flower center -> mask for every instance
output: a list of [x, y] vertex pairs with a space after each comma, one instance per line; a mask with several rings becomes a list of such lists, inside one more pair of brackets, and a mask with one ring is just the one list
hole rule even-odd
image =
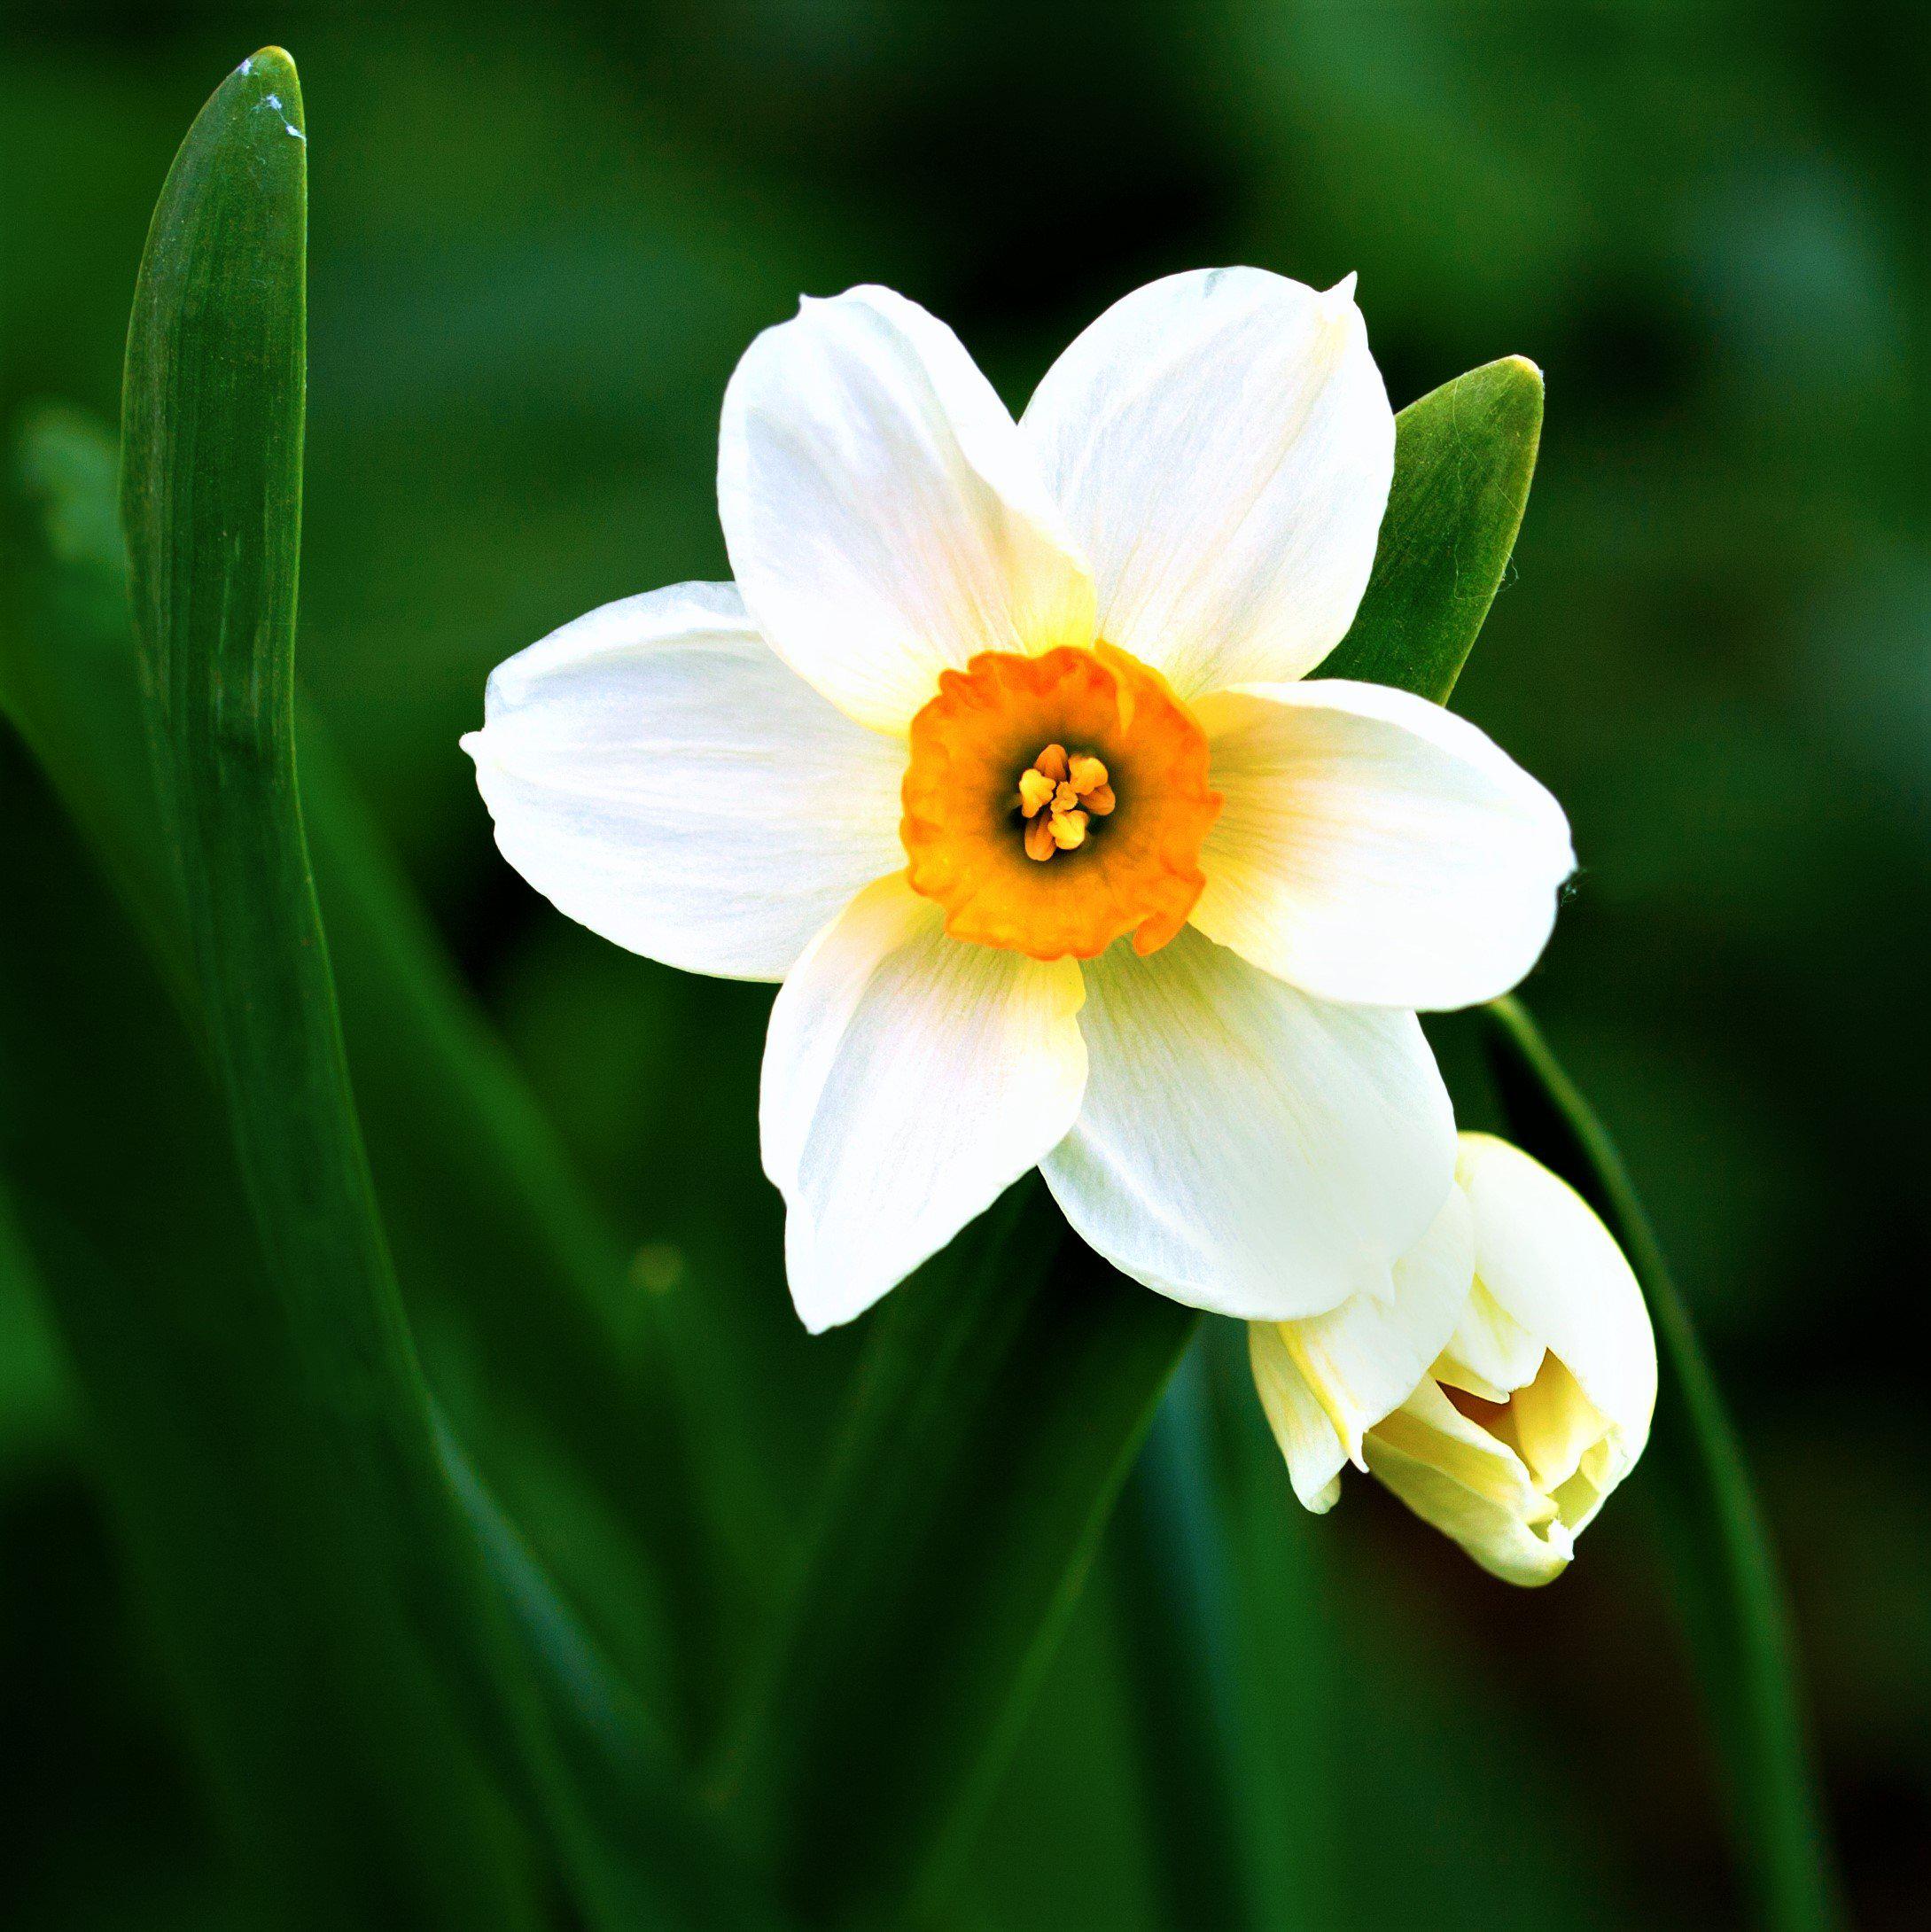
[[1084, 843], [1091, 818], [1112, 814], [1117, 802], [1104, 762], [1088, 753], [1068, 754], [1063, 747], [1055, 743], [1045, 747], [1031, 767], [1020, 775], [1018, 788], [1019, 809], [1026, 822], [1022, 840], [1027, 857], [1044, 863], [1059, 852], [1074, 850]]
[[1167, 943], [1185, 923], [1204, 884], [1198, 854], [1221, 800], [1207, 785], [1208, 752], [1203, 730], [1156, 671], [1103, 643], [1092, 650], [1062, 647], [1034, 657], [989, 651], [940, 676], [938, 694], [912, 721], [901, 829], [913, 888], [942, 904], [953, 936], [1045, 958], [1093, 957], [1129, 931], [1142, 954]]

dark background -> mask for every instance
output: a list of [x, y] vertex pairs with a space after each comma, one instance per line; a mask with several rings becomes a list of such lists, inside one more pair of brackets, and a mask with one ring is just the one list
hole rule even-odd
[[[1016, 407], [1063, 342], [1116, 296], [1173, 269], [1251, 261], [1324, 285], [1351, 270], [1397, 406], [1474, 363], [1520, 351], [1548, 376], [1542, 461], [1514, 567], [1456, 698], [1568, 806], [1584, 869], [1527, 996], [1621, 1139], [1677, 1264], [1747, 1441], [1793, 1590], [1828, 1802], [1859, 1923], [1917, 1927], [1931, 1905], [1931, 1552], [1924, 1371], [1931, 895], [1931, 557], [1926, 525], [1927, 17], [1786, 9], [1120, 4], [1101, 12], [889, 0], [744, 4], [514, 15], [190, 7], [7, 13], [0, 38], [0, 432], [45, 398], [113, 417], [128, 300], [151, 204], [185, 125], [221, 75], [255, 44], [283, 41], [301, 64], [311, 144], [311, 371], [302, 658], [307, 683], [439, 922], [650, 1279], [700, 1281], [761, 1380], [720, 1398], [784, 1525], [806, 1492], [852, 1345], [798, 1334], [779, 1283], [776, 1204], [757, 1172], [752, 1097], [767, 991], [683, 981], [567, 925], [499, 862], [457, 740], [494, 662], [590, 605], [673, 580], [727, 574], [712, 494], [719, 397], [744, 344], [809, 292], [882, 280], [950, 320]], [[1553, 1589], [1509, 1593], [1358, 1484], [1314, 1539], [1332, 1654], [1309, 1666], [1351, 1924], [1705, 1924], [1734, 1913], [1721, 1807], [1638, 1475]], [[122, 1576], [57, 1350], [0, 1266], [0, 1921], [35, 1928], [213, 1923], [221, 1878], [164, 1675]], [[974, 1902], [999, 1926], [1140, 1922], [1128, 1733], [1102, 1576], [985, 1834]]]

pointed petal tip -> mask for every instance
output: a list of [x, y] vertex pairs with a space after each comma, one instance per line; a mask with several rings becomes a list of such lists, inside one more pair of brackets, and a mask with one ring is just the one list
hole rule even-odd
[[808, 1335], [816, 1338], [855, 1318], [850, 1314], [841, 1314], [807, 1305], [794, 1285], [792, 1291], [793, 1305], [801, 1324]]
[[816, 1337], [849, 1325], [875, 1308], [907, 1280], [928, 1257], [922, 1257], [910, 1266], [880, 1272], [875, 1269], [864, 1279], [822, 1251], [811, 1231], [799, 1227], [792, 1209], [786, 1207], [785, 1264], [787, 1286], [796, 1314], [808, 1335]]

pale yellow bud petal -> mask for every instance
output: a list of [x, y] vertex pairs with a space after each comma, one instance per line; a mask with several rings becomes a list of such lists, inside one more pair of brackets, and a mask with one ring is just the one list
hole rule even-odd
[[1547, 1583], [1572, 1560], [1575, 1539], [1634, 1463], [1646, 1440], [1655, 1393], [1654, 1342], [1639, 1285], [1612, 1237], [1573, 1190], [1521, 1151], [1485, 1135], [1463, 1134], [1450, 1204], [1421, 1243], [1397, 1265], [1385, 1294], [1359, 1293], [1328, 1313], [1292, 1323], [1250, 1325], [1250, 1355], [1257, 1388], [1303, 1504], [1319, 1512], [1333, 1505], [1345, 1462], [1355, 1460], [1491, 1573], [1521, 1585]]
[[1428, 1379], [1399, 1409], [1370, 1430], [1364, 1445], [1369, 1471], [1493, 1575], [1521, 1585], [1546, 1583], [1569, 1564], [1577, 1537], [1635, 1462], [1647, 1439], [1655, 1387], [1654, 1337], [1639, 1288], [1616, 1243], [1578, 1195], [1520, 1150], [1486, 1135], [1461, 1135], [1456, 1183], [1470, 1202], [1476, 1234], [1476, 1284], [1455, 1330]]

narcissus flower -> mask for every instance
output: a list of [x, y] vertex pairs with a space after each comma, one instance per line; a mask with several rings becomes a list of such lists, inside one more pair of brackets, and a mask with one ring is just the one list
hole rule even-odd
[[1522, 1585], [1548, 1582], [1569, 1564], [1575, 1539], [1634, 1464], [1647, 1441], [1657, 1385], [1654, 1336], [1641, 1291], [1620, 1248], [1589, 1206], [1563, 1181], [1517, 1149], [1485, 1134], [1461, 1135], [1454, 1188], [1425, 1237], [1395, 1268], [1390, 1295], [1362, 1294], [1314, 1320], [1249, 1327], [1254, 1380], [1301, 1501], [1317, 1513], [1333, 1507], [1346, 1462], [1366, 1469], [1496, 1576]]
[[1035, 1165], [1084, 1239], [1130, 1274], [1179, 1300], [1244, 1317], [1308, 1316], [1379, 1289], [1437, 1215], [1453, 1170], [1452, 1115], [1414, 1010], [1465, 1005], [1510, 987], [1541, 950], [1573, 855], [1558, 805], [1476, 728], [1414, 696], [1345, 681], [1301, 682], [1348, 630], [1368, 576], [1391, 478], [1394, 422], [1350, 283], [1324, 293], [1255, 269], [1177, 275], [1127, 296], [1072, 343], [1016, 423], [949, 329], [880, 287], [815, 301], [752, 343], [727, 389], [718, 499], [736, 585], [686, 584], [597, 609], [498, 667], [471, 750], [504, 855], [565, 912], [622, 946], [692, 971], [783, 982], [770, 1018], [760, 1108], [764, 1164], [787, 1202], [787, 1269], [799, 1313], [814, 1330], [859, 1314]]

